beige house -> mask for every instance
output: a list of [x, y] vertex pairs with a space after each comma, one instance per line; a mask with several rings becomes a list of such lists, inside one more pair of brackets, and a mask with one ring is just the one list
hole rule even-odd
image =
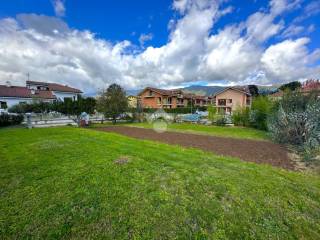
[[232, 112], [238, 108], [249, 107], [251, 107], [252, 98], [250, 93], [245, 89], [243, 88], [231, 87], [227, 87], [213, 96], [214, 98], [213, 102], [217, 108], [218, 112], [228, 114], [232, 114]]

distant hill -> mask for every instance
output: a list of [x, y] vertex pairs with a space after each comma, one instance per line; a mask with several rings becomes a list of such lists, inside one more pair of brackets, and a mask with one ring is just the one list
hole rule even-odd
[[211, 96], [225, 88], [226, 87], [218, 86], [202, 86], [194, 85], [196, 86], [191, 86], [183, 88], [181, 88], [181, 90], [199, 95]]
[[[183, 88], [178, 88], [185, 92], [189, 93], [193, 93], [199, 95], [203, 95], [207, 96], [212, 95], [217, 92], [223, 89], [225, 87], [217, 86], [191, 86]], [[132, 95], [136, 96], [142, 89], [138, 89], [136, 90], [127, 90], [126, 93], [128, 95]]]
[[138, 94], [142, 89], [137, 89], [139, 90], [126, 90], [126, 95], [128, 96], [132, 95], [133, 96], [137, 96]]
[[[205, 86], [196, 85], [187, 87], [182, 88], [178, 88], [185, 92], [190, 93], [192, 93], [198, 95], [207, 96], [211, 96], [225, 88], [226, 87], [220, 86]], [[262, 94], [268, 94], [276, 92], [278, 88], [281, 85], [263, 86], [259, 86], [258, 84], [259, 93]], [[138, 89], [136, 90], [128, 90], [126, 91], [127, 95], [132, 95], [136, 96], [142, 89]]]

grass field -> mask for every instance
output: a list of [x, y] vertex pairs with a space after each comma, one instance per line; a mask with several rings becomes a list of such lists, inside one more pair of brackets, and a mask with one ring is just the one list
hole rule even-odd
[[[238, 138], [242, 139], [263, 140], [269, 140], [267, 132], [251, 128], [239, 127], [216, 126], [210, 126], [198, 124], [184, 123], [173, 123], [168, 125], [168, 130], [171, 131], [187, 132], [192, 133], [205, 134], [222, 137]], [[148, 128], [152, 128], [153, 124], [146, 122], [142, 123], [135, 123], [126, 124], [124, 125], [131, 126]], [[97, 127], [101, 126], [101, 124], [94, 125]], [[109, 125], [111, 124], [106, 124]]]
[[[0, 129], [0, 239], [24, 238], [64, 238], [151, 239], [314, 239], [320, 239], [320, 177], [308, 175], [245, 162], [235, 159], [217, 156], [194, 149], [189, 149], [148, 141], [142, 141], [114, 134], [85, 129], [67, 127], [63, 128], [33, 129]], [[122, 164], [114, 162], [120, 159], [129, 161]]]

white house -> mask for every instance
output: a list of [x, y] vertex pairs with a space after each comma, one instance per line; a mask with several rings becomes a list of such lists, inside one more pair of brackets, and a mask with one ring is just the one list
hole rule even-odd
[[5, 109], [9, 108], [14, 105], [21, 103], [29, 103], [33, 101], [38, 100], [46, 102], [61, 101], [68, 99], [77, 100], [78, 96], [83, 92], [77, 89], [64, 85], [53, 83], [36, 82], [32, 81], [26, 81], [26, 87], [12, 86], [8, 83], [5, 85], [0, 85], [0, 109]]

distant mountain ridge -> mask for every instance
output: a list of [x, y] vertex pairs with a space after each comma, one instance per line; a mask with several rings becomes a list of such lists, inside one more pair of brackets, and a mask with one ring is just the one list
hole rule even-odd
[[[194, 85], [196, 86], [192, 86], [181, 88], [177, 88], [185, 92], [204, 96], [208, 96], [212, 95], [225, 88], [226, 87], [216, 86], [202, 86]], [[137, 90], [128, 90], [126, 91], [127, 95], [131, 95], [135, 96], [143, 89], [139, 89]]]
[[[211, 96], [229, 86], [206, 86], [194, 85], [192, 86], [185, 87], [183, 88], [178, 88], [181, 90], [188, 93], [192, 93], [197, 95], [206, 96]], [[259, 93], [262, 94], [267, 94], [275, 92], [278, 88], [279, 87], [278, 85], [266, 86], [259, 86], [258, 84]], [[127, 95], [131, 95], [136, 96], [143, 89], [139, 89], [137, 90], [128, 90], [126, 91]]]

